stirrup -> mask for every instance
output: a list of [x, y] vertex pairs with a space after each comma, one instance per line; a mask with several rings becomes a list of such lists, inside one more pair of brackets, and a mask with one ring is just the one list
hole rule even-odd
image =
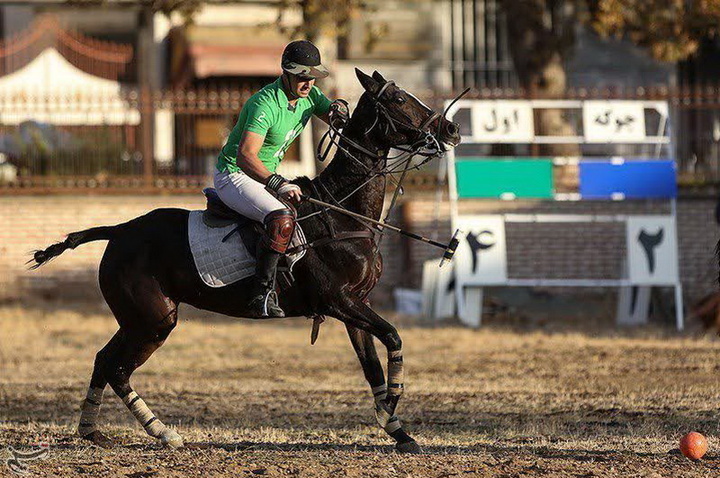
[[[278, 304], [278, 299], [276, 291], [273, 288], [260, 295], [254, 297], [250, 304], [254, 312], [259, 312], [258, 317], [275, 318], [284, 318], [285, 314]], [[261, 305], [260, 311], [256, 309], [257, 305]], [[256, 303], [261, 300], [261, 304]]]

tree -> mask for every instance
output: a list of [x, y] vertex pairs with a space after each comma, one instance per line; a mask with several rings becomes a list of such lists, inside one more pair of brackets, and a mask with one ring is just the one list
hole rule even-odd
[[717, 34], [720, 23], [720, 0], [697, 0], [693, 1], [673, 0], [595, 0], [589, 5], [590, 23], [597, 32], [605, 36], [611, 35], [624, 36], [641, 46], [647, 47], [654, 58], [664, 61], [673, 62], [684, 60], [696, 52], [702, 40]]
[[[658, 60], [673, 62], [685, 59], [696, 51], [702, 39], [717, 34], [720, 23], [720, 0], [499, 0], [507, 16], [509, 45], [521, 86], [534, 95], [549, 98], [558, 98], [565, 94], [567, 85], [565, 62], [575, 43], [574, 31], [579, 22], [590, 25], [599, 35], [627, 38], [639, 46], [646, 47], [652, 56]], [[539, 120], [540, 134], [557, 135], [573, 135], [573, 129], [557, 110], [542, 110]], [[554, 154], [577, 154], [577, 147], [565, 146], [549, 148], [546, 152]]]
[[[278, 5], [278, 12], [277, 25], [284, 25], [283, 18], [290, 10], [295, 9], [300, 11], [302, 15], [302, 23], [284, 31], [291, 39], [306, 39], [311, 41], [319, 48], [323, 55], [323, 63], [332, 66], [338, 57], [338, 39], [346, 34], [352, 19], [357, 18], [365, 11], [373, 7], [365, 0], [279, 0]], [[323, 80], [324, 89], [332, 90], [336, 87], [333, 76]]]
[[709, 36], [716, 35], [720, 24], [720, 0], [501, 0], [502, 7], [507, 14], [510, 45], [516, 69], [522, 86], [535, 93], [550, 97], [564, 94], [566, 83], [563, 62], [574, 46], [574, 27], [579, 22], [588, 24], [600, 35], [627, 38], [639, 46], [646, 47], [652, 56], [661, 61], [676, 62], [684, 59], [696, 52], [701, 41]]

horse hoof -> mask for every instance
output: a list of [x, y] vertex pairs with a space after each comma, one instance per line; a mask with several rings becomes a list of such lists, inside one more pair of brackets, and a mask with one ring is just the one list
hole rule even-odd
[[419, 454], [423, 452], [422, 449], [415, 440], [403, 443], [396, 443], [395, 448], [398, 453], [413, 454]]
[[82, 439], [87, 440], [98, 446], [102, 448], [107, 449], [113, 448], [115, 442], [99, 431], [95, 430], [90, 433], [83, 436], [82, 435]]
[[176, 432], [170, 429], [166, 429], [166, 430], [160, 437], [162, 445], [170, 448], [175, 449], [180, 448], [184, 446], [184, 442], [181, 436]]

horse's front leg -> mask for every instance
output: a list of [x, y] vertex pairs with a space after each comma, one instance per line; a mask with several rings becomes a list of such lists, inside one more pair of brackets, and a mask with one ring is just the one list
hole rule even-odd
[[[399, 399], [403, 391], [403, 371], [402, 342], [396, 329], [365, 304], [358, 300], [341, 295], [340, 301], [329, 306], [328, 314], [342, 321], [348, 326], [361, 330], [379, 339], [387, 349], [388, 355], [388, 376], [386, 398], [376, 400], [376, 417], [380, 426], [393, 436], [398, 442], [396, 446], [398, 451], [409, 452], [421, 452], [420, 448], [415, 441], [403, 431], [397, 418], [395, 412]], [[379, 380], [373, 386], [381, 387], [383, 380], [375, 378], [376, 374], [372, 373], [373, 380]], [[378, 362], [373, 346], [374, 361]], [[367, 377], [368, 371], [363, 364]], [[380, 368], [380, 378], [383, 372]]]
[[[383, 402], [387, 401], [387, 386], [384, 373], [376, 352], [373, 336], [368, 332], [357, 328], [346, 323], [346, 327], [352, 344], [362, 367], [365, 377], [369, 384], [373, 393], [378, 421], [385, 431], [397, 442], [395, 447], [400, 451], [421, 453], [421, 449], [414, 439], [407, 434], [402, 427], [399, 419], [395, 413], [385, 422], [386, 411]], [[381, 422], [380, 416], [384, 417]]]

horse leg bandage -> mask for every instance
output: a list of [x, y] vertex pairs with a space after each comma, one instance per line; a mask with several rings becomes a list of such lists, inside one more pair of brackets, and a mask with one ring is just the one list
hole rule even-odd
[[393, 415], [388, 421], [385, 427], [384, 426], [384, 431], [389, 434], [391, 434], [400, 429], [401, 429], [401, 424], [399, 419], [397, 415]]
[[384, 382], [383, 384], [375, 387], [372, 387], [372, 391], [376, 405], [379, 401], [385, 400], [387, 396], [387, 386]]
[[96, 430], [96, 424], [102, 401], [104, 389], [100, 388], [89, 387], [86, 397], [81, 407], [81, 413], [80, 422], [78, 428], [78, 434], [82, 437], [87, 435]]
[[125, 404], [145, 430], [149, 435], [160, 439], [163, 444], [176, 448], [183, 445], [183, 441], [179, 434], [165, 426], [153, 413], [136, 392], [132, 391], [122, 399]]
[[401, 396], [403, 392], [403, 382], [404, 378], [403, 363], [403, 357], [401, 349], [396, 351], [390, 351], [388, 354], [388, 396]]
[[387, 398], [387, 384], [383, 384], [372, 388], [373, 393], [376, 406], [376, 419], [379, 425], [389, 434], [394, 432], [401, 428], [400, 420], [397, 416], [388, 414], [387, 411], [380, 403]]

